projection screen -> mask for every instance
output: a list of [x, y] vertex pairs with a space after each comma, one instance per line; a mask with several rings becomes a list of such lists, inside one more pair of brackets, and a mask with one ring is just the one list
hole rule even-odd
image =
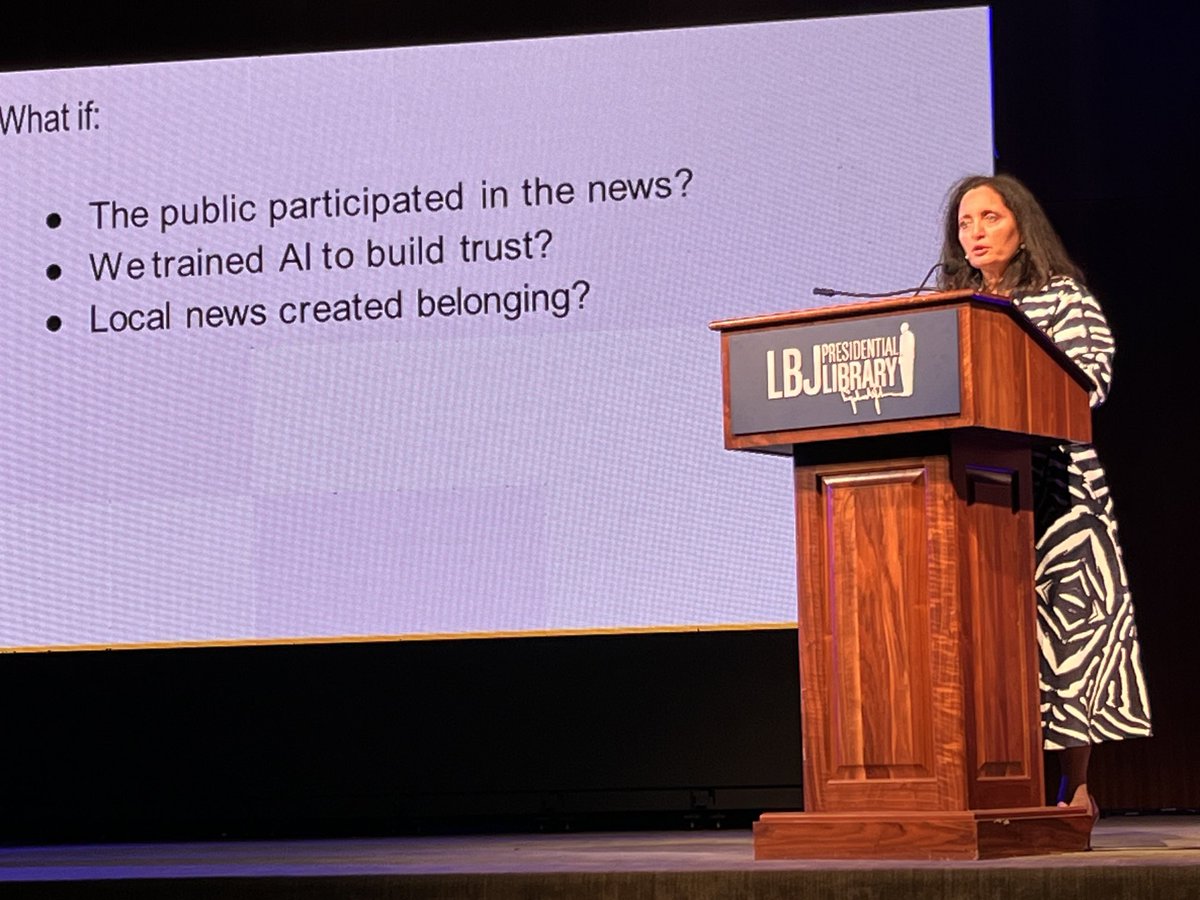
[[710, 320], [814, 305], [813, 285], [877, 291], [917, 284], [937, 255], [939, 213], [952, 180], [992, 165], [988, 13], [986, 8], [410, 48], [0, 74], [1, 241], [8, 296], [0, 341], [0, 648], [103, 647], [785, 626], [796, 621], [791, 470], [786, 460], [727, 452], [722, 448], [719, 348]]

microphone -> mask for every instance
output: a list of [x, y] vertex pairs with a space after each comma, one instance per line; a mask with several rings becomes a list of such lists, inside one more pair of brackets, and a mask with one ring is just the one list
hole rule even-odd
[[882, 299], [907, 294], [916, 295], [925, 290], [930, 279], [939, 268], [943, 269], [947, 275], [953, 275], [959, 270], [961, 263], [955, 259], [939, 261], [931, 267], [918, 287], [875, 293], [853, 292], [824, 287], [814, 287], [812, 291], [814, 295], [829, 297], [843, 297], [863, 299]]
[[918, 294], [922, 292], [931, 278], [940, 267], [946, 276], [952, 276], [958, 272], [963, 265], [963, 261], [955, 258], [940, 261], [932, 266], [919, 286], [913, 293]]

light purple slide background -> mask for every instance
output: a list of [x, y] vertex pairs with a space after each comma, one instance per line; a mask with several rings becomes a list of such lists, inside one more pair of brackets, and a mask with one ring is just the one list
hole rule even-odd
[[[0, 75], [0, 112], [95, 102], [97, 129], [0, 136], [0, 271], [6, 289], [0, 355], [0, 648], [738, 625], [795, 621], [791, 468], [785, 460], [725, 452], [722, 445], [718, 339], [705, 326], [720, 318], [814, 305], [812, 285], [882, 290], [916, 284], [936, 257], [940, 208], [949, 183], [967, 172], [992, 170], [987, 10], [963, 10], [495, 43]], [[267, 199], [332, 191], [445, 189], [463, 181], [464, 210], [265, 225]], [[583, 279], [588, 290], [564, 315], [417, 317], [417, 292], [569, 287]], [[88, 256], [247, 252], [262, 243], [266, 272], [189, 278], [94, 279]], [[402, 320], [283, 326], [275, 315], [282, 302], [392, 294], [405, 296]], [[159, 206], [230, 194], [258, 203], [258, 221], [157, 229]], [[518, 236], [547, 229], [545, 258], [456, 263], [458, 237]], [[365, 243], [445, 236], [447, 262], [370, 270], [361, 262]], [[359, 258], [348, 270], [275, 272], [287, 242], [349, 245]], [[148, 309], [172, 302], [169, 331], [93, 333], [89, 311]], [[263, 327], [185, 328], [186, 307], [260, 302], [268, 314]], [[672, 197], [588, 204], [588, 180], [667, 177]], [[532, 176], [577, 187], [573, 204], [527, 209], [516, 186]], [[91, 200], [148, 208], [144, 229], [97, 229]], [[480, 209], [480, 181], [511, 188], [508, 209]], [[64, 271], [56, 282], [43, 274], [52, 261]]]

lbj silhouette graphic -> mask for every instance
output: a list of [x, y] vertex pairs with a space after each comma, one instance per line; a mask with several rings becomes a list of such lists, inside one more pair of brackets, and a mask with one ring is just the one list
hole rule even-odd
[[902, 322], [900, 328], [899, 346], [900, 368], [901, 396], [911, 396], [914, 388], [915, 344], [915, 335], [911, 332], [908, 322]]
[[884, 373], [884, 377], [875, 379], [873, 383], [868, 384], [866, 379], [860, 377], [858, 385], [853, 386], [853, 376], [846, 379], [849, 384], [840, 391], [843, 401], [850, 403], [853, 410], [857, 416], [859, 402], [871, 401], [877, 414], [881, 414], [881, 399], [887, 397], [912, 397], [915, 386], [916, 338], [908, 322], [901, 322], [899, 336], [861, 342], [856, 342], [878, 347], [879, 354], [864, 357], [861, 362], [864, 370]]

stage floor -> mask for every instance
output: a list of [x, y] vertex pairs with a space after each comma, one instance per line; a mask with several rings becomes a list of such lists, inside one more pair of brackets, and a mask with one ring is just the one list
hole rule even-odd
[[[924, 878], [945, 886], [969, 876], [978, 888], [987, 877], [1010, 880], [1017, 875], [1078, 882], [1080, 896], [1197, 896], [1200, 889], [1200, 816], [1140, 816], [1103, 818], [1096, 826], [1091, 852], [976, 862], [876, 861], [754, 861], [749, 830], [461, 836], [321, 840], [57, 846], [0, 848], [0, 895], [18, 887], [19, 896], [289, 896], [302, 883], [304, 896], [372, 896], [374, 884], [380, 896], [545, 896], [548, 889], [554, 896], [694, 896], [700, 876], [712, 878], [719, 872], [726, 881], [718, 896], [776, 896], [786, 877], [805, 889], [795, 896], [838, 896], [842, 882], [852, 874], [860, 897], [876, 895], [864, 885], [893, 881], [901, 873], [917, 887]], [[1153, 891], [1128, 893], [1110, 881], [1120, 874], [1131, 886], [1169, 877]], [[930, 892], [929, 882], [920, 891], [925, 896], [958, 896], [946, 890]], [[905, 896], [894, 883], [878, 896]], [[1085, 884], [1100, 875], [1111, 880], [1102, 883]], [[673, 879], [691, 879], [672, 889]], [[828, 893], [815, 892], [819, 883], [827, 886]], [[496, 876], [519, 878], [507, 883]]]

